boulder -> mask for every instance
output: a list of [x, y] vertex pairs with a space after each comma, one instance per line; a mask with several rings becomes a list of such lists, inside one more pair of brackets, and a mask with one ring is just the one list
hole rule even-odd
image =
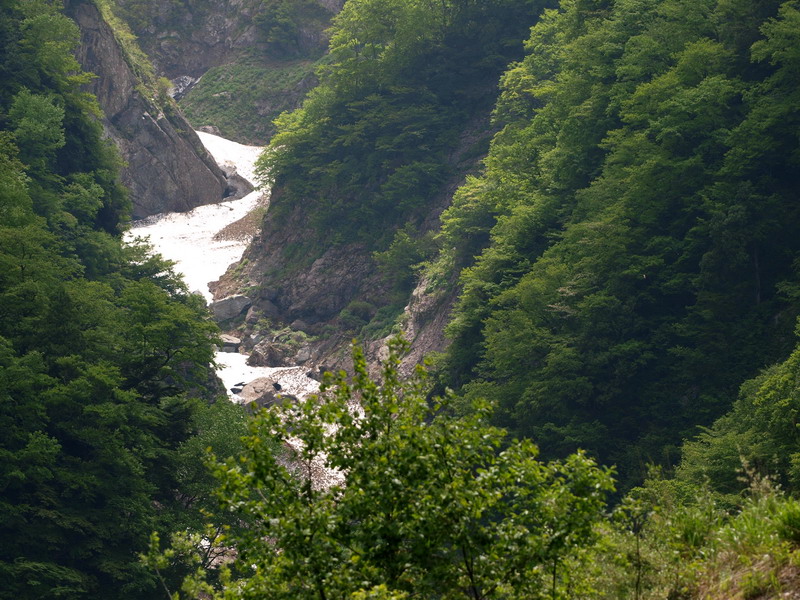
[[[198, 128], [198, 131], [200, 131], [221, 137], [222, 137], [222, 133], [218, 127], [213, 125], [203, 125]], [[181, 80], [193, 80], [193, 78], [189, 76], [183, 75], [173, 80], [173, 84], [177, 89], [176, 81]]]
[[296, 319], [290, 324], [290, 328], [296, 331], [301, 331], [305, 332], [309, 329], [309, 325], [307, 322], [300, 319]]
[[303, 347], [295, 354], [294, 361], [298, 364], [303, 364], [307, 362], [311, 359], [312, 355], [311, 351], [308, 347]]
[[245, 322], [249, 325], [253, 325], [257, 324], [260, 319], [262, 318], [262, 314], [260, 310], [255, 306], [251, 306], [248, 311], [245, 318]]
[[263, 377], [255, 380], [245, 385], [239, 394], [242, 403], [249, 405], [254, 402], [260, 407], [266, 407], [271, 406], [279, 402], [296, 402], [297, 398], [293, 395], [280, 392], [281, 386], [277, 381], [269, 377]]
[[241, 339], [235, 337], [227, 334], [223, 334], [219, 337], [222, 341], [222, 346], [221, 351], [234, 353], [238, 351], [241, 344]]
[[249, 348], [253, 348], [260, 343], [267, 339], [267, 334], [260, 332], [255, 332], [250, 335], [247, 339], [246, 343]]
[[324, 373], [331, 370], [328, 366], [324, 365], [319, 365], [316, 369], [312, 369], [305, 374], [309, 378], [321, 383], [324, 377]]
[[216, 321], [225, 321], [237, 317], [246, 309], [250, 307], [252, 303], [250, 299], [243, 295], [233, 295], [211, 303], [209, 307]]
[[262, 341], [255, 346], [247, 361], [248, 366], [272, 367], [283, 366], [288, 366], [287, 358], [290, 354], [284, 346], [270, 341]]
[[220, 166], [226, 177], [227, 185], [224, 194], [226, 200], [238, 199], [242, 198], [251, 192], [254, 188], [252, 184], [238, 173], [236, 167], [231, 164], [224, 164]]
[[271, 318], [275, 318], [279, 317], [281, 313], [279, 308], [271, 301], [265, 298], [259, 301], [257, 305], [259, 310], [266, 317]]

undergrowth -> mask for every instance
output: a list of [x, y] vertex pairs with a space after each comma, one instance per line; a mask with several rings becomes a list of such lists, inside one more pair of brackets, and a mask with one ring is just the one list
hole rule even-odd
[[265, 144], [274, 132], [273, 120], [282, 112], [295, 107], [305, 90], [304, 80], [312, 75], [315, 63], [308, 61], [299, 61], [281, 64], [265, 64], [254, 59], [247, 59], [243, 62], [230, 64], [210, 69], [180, 102], [180, 106], [187, 119], [196, 128], [206, 125], [217, 126], [223, 136], [245, 143]]

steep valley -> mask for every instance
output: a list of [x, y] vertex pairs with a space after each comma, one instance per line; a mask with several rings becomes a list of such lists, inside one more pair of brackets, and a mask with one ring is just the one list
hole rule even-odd
[[800, 595], [800, 1], [783, 0], [1, 0], [0, 5], [0, 530], [0, 600], [407, 600], [414, 598], [465, 600], [776, 600]]
[[[562, 456], [581, 447], [624, 470], [629, 485], [644, 478], [647, 463], [674, 465], [681, 441], [726, 413], [741, 383], [768, 365], [786, 358], [793, 347], [795, 256], [792, 159], [779, 160], [777, 171], [758, 170], [775, 154], [752, 146], [749, 131], [758, 131], [793, 157], [793, 143], [756, 119], [769, 105], [756, 91], [774, 85], [778, 98], [792, 98], [793, 89], [764, 63], [767, 25], [778, 14], [776, 1], [747, 13], [751, 29], [734, 32], [723, 5], [713, 9], [724, 26], [711, 46], [702, 45], [711, 30], [706, 21], [685, 22], [651, 8], [647, 14], [681, 33], [658, 47], [659, 68], [634, 67], [644, 58], [623, 44], [582, 63], [577, 57], [600, 36], [626, 40], [627, 7], [607, 7], [596, 14], [572, 6], [545, 13], [520, 52], [529, 28], [551, 3], [417, 3], [383, 13], [379, 0], [322, 6], [311, 0], [294, 3], [214, 2], [165, 7], [146, 2], [119, 2], [118, 9], [139, 24], [134, 27], [164, 75], [208, 76], [218, 92], [199, 96], [190, 113], [211, 115], [219, 103], [229, 122], [270, 121], [251, 96], [233, 108], [224, 98], [238, 95], [234, 81], [217, 75], [257, 61], [261, 71], [242, 71], [255, 78], [304, 60], [310, 65], [319, 50], [321, 15], [335, 13], [328, 54], [316, 63], [318, 83], [291, 77], [290, 104], [298, 107], [275, 120], [270, 147], [257, 165], [257, 176], [271, 188], [270, 206], [242, 259], [212, 286], [215, 300], [243, 295], [249, 308], [221, 322], [227, 333], [240, 337], [253, 365], [302, 365], [312, 371], [351, 367], [349, 349], [353, 337], [366, 346], [368, 364], [375, 370], [393, 334], [404, 333], [412, 346], [402, 368], [407, 373], [427, 354], [435, 357], [440, 385], [453, 387], [467, 398], [489, 397], [496, 406], [495, 421], [524, 437], [534, 437], [548, 456]], [[710, 115], [703, 125], [687, 126], [670, 142], [675, 108], [663, 90], [678, 85], [678, 100]], [[571, 40], [562, 57], [551, 40], [553, 34]], [[719, 85], [719, 104], [707, 103], [701, 94]], [[638, 24], [636, 36], [657, 36], [655, 25]], [[710, 60], [707, 72], [685, 70], [702, 60]], [[773, 222], [763, 207], [773, 206], [782, 219]], [[752, 80], [737, 79], [744, 62]], [[217, 127], [204, 117], [193, 126]], [[665, 405], [682, 407], [664, 418]], [[746, 233], [748, 218], [761, 225]], [[191, 107], [192, 90], [179, 103]], [[740, 110], [737, 101], [755, 97]]]

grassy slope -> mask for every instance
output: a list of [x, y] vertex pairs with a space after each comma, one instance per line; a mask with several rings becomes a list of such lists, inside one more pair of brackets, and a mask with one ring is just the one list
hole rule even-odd
[[224, 136], [244, 143], [265, 144], [274, 132], [273, 120], [282, 112], [294, 108], [302, 96], [315, 82], [313, 75], [314, 62], [309, 60], [298, 60], [281, 63], [265, 63], [254, 58], [245, 58], [238, 62], [210, 69], [179, 103], [186, 117], [195, 128], [214, 124]]

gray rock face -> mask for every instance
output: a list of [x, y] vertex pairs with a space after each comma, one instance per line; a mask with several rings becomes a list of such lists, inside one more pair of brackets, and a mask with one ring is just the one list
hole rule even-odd
[[[354, 299], [369, 295], [372, 299], [384, 297], [389, 291], [383, 277], [378, 273], [369, 250], [359, 243], [341, 244], [329, 248], [308, 267], [294, 272], [288, 277], [284, 274], [286, 259], [284, 249], [307, 242], [307, 238], [318, 234], [308, 229], [307, 218], [301, 207], [294, 210], [287, 221], [277, 224], [268, 211], [261, 229], [244, 255], [248, 260], [246, 271], [249, 278], [258, 284], [259, 290], [255, 303], [266, 316], [291, 325], [293, 329], [316, 335], [316, 325], [333, 319]], [[236, 288], [237, 284], [228, 280], [229, 274], [225, 274], [214, 294], [225, 294]]]
[[212, 303], [209, 307], [216, 321], [225, 321], [237, 317], [245, 310], [251, 306], [251, 300], [247, 297], [243, 295], [234, 295]]
[[220, 167], [225, 175], [227, 184], [224, 195], [226, 199], [230, 200], [243, 198], [254, 189], [253, 185], [243, 177], [239, 175], [235, 166], [221, 165]]
[[292, 353], [283, 345], [270, 341], [262, 341], [255, 346], [247, 361], [248, 366], [271, 367], [288, 366], [291, 364], [288, 360]]
[[297, 398], [293, 394], [282, 393], [282, 388], [276, 379], [267, 377], [263, 378], [259, 378], [245, 385], [240, 393], [238, 394], [241, 402], [247, 404], [254, 402], [260, 407], [266, 407], [271, 406], [279, 402], [296, 402]]
[[211, 125], [203, 125], [198, 128], [198, 130], [207, 133], [218, 136], [223, 136], [219, 128], [215, 126]]
[[[257, 56], [265, 53], [264, 35], [259, 32], [255, 17], [259, 14], [261, 0], [207, 0], [203, 2], [167, 2], [153, 3], [148, 23], [135, 31], [144, 50], [153, 58], [159, 72], [174, 80], [182, 76], [189, 76], [196, 79], [202, 76], [209, 68], [230, 63], [246, 52]], [[308, 46], [305, 50], [316, 51], [324, 39], [320, 26], [313, 27], [307, 32], [302, 30], [301, 43]], [[319, 4], [332, 13], [340, 11], [345, 0], [318, 0]], [[115, 0], [124, 10], [136, 11], [136, 0]]]
[[[184, 75], [175, 78], [172, 82], [173, 90], [170, 93], [174, 100], [179, 100], [195, 85], [198, 80], [188, 75]], [[219, 133], [215, 134], [219, 136]]]
[[65, 13], [75, 20], [81, 30], [81, 43], [76, 56], [84, 69], [98, 76], [86, 89], [96, 95], [105, 116], [103, 123], [107, 134], [118, 146], [126, 165], [122, 171], [122, 181], [130, 190], [134, 219], [168, 211], [185, 211], [201, 205], [219, 202], [224, 196], [227, 185], [226, 178], [183, 117], [172, 106], [164, 112], [140, 92], [141, 85], [129, 65], [110, 28], [93, 4], [85, 0], [67, 0]]
[[235, 337], [227, 334], [223, 334], [219, 337], [222, 341], [223, 345], [221, 349], [224, 352], [229, 352], [233, 353], [238, 352], [240, 346], [242, 342], [241, 339]]
[[249, 325], [253, 325], [257, 324], [262, 317], [262, 313], [255, 306], [251, 306], [248, 310], [245, 318], [245, 322]]

